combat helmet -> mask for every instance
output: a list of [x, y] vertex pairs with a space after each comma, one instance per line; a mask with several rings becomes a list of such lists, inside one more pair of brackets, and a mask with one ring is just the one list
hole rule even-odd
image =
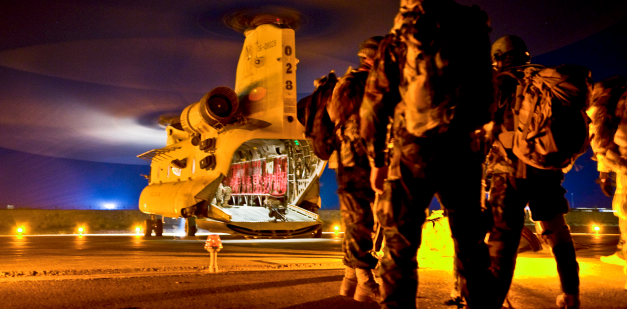
[[494, 67], [498, 61], [503, 61], [503, 68], [521, 65], [530, 63], [531, 57], [527, 47], [523, 40], [520, 37], [512, 35], [509, 35], [502, 37], [495, 41], [491, 48], [491, 54]]
[[360, 43], [359, 50], [357, 54], [360, 59], [360, 66], [369, 65], [365, 63], [367, 59], [372, 59], [374, 58], [379, 45], [384, 38], [381, 36], [373, 36]]

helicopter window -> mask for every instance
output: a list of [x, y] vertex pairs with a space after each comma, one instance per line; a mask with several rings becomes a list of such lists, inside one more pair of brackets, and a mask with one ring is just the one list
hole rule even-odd
[[180, 176], [181, 174], [181, 169], [173, 166], [171, 168], [173, 174], [177, 176]]

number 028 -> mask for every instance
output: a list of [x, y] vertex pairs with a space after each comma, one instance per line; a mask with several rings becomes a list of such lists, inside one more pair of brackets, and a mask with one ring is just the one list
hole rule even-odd
[[[285, 46], [284, 48], [284, 52], [286, 56], [291, 56], [293, 51], [291, 46]], [[287, 80], [285, 83], [285, 89], [288, 90], [292, 90], [293, 88], [293, 84], [291, 80]], [[293, 72], [292, 65], [291, 63], [287, 63], [286, 66], [286, 74], [292, 74]]]

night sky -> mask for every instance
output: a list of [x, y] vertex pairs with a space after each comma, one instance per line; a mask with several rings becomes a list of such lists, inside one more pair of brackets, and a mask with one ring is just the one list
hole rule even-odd
[[[148, 174], [149, 166], [135, 155], [165, 146], [165, 131], [155, 123], [159, 115], [179, 112], [217, 86], [233, 86], [237, 60], [244, 37], [226, 26], [221, 19], [241, 11], [267, 10], [278, 12], [287, 9], [299, 12], [302, 23], [296, 33], [296, 54], [299, 61], [297, 76], [299, 99], [313, 91], [313, 80], [333, 70], [344, 72], [348, 66], [357, 66], [356, 50], [359, 43], [369, 36], [388, 33], [399, 1], [265, 0], [252, 2], [247, 0], [181, 1], [147, 0], [125, 1], [25, 0], [0, 3], [0, 209], [12, 204], [19, 208], [101, 208], [106, 204], [115, 204], [119, 207], [136, 209], [139, 194], [147, 182], [140, 174]], [[492, 40], [507, 34], [519, 35], [528, 43], [533, 62], [549, 66], [565, 63], [583, 65], [590, 68], [596, 81], [615, 75], [627, 75], [627, 1], [570, 1], [518, 0], [514, 1], [462, 0], [462, 4], [477, 4], [491, 16]], [[567, 198], [577, 207], [611, 207], [611, 199], [604, 196], [594, 181], [599, 175], [589, 153], [577, 160], [577, 167], [566, 175]], [[325, 171], [321, 181], [323, 209], [331, 209], [339, 207], [333, 171]]]

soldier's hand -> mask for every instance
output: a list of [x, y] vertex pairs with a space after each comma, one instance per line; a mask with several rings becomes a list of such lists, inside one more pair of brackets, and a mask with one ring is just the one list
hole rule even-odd
[[609, 173], [607, 173], [601, 172], [599, 178], [596, 182], [599, 184], [602, 191], [606, 196], [611, 197], [613, 196], [611, 180], [610, 182], [609, 177]]
[[371, 185], [373, 190], [378, 194], [382, 194], [383, 192], [383, 186], [384, 182], [387, 177], [387, 170], [388, 170], [387, 166], [384, 166], [379, 168], [375, 167], [372, 167], [370, 178]]

